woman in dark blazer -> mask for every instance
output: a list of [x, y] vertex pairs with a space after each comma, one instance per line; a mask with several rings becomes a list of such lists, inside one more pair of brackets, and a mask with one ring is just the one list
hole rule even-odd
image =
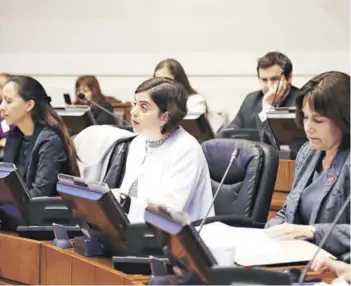
[[[341, 207], [348, 198], [350, 193], [350, 76], [340, 72], [328, 72], [317, 76], [305, 84], [300, 90], [296, 102], [296, 117], [298, 125], [303, 126], [309, 141], [300, 150], [296, 159], [296, 166], [293, 187], [282, 208], [273, 219], [266, 224], [268, 234], [277, 239], [307, 239], [318, 245], [330, 228], [331, 224]], [[350, 204], [349, 204], [323, 248], [336, 256], [350, 252]]]
[[16, 76], [9, 79], [5, 85], [2, 92], [3, 98], [0, 108], [1, 114], [9, 125], [13, 126], [8, 135], [4, 155], [4, 162], [9, 162], [15, 164], [19, 173], [23, 178], [27, 185], [31, 197], [48, 196], [53, 196], [57, 195], [56, 186], [59, 172], [75, 176], [79, 176], [76, 151], [72, 140], [69, 135], [68, 131], [62, 120], [53, 109], [50, 104], [51, 99], [47, 95], [42, 85], [36, 80], [30, 77], [22, 76]]

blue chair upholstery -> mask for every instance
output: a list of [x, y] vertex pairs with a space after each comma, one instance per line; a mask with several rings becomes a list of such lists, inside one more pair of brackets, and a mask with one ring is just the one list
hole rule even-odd
[[213, 193], [214, 195], [229, 164], [230, 158], [235, 148], [239, 149], [239, 154], [229, 170], [228, 174], [222, 186], [219, 194], [215, 202], [215, 217], [207, 219], [207, 222], [216, 221], [221, 221], [233, 225], [242, 226], [263, 227], [267, 220], [278, 168], [279, 161], [278, 152], [268, 145], [242, 139], [232, 139], [218, 138], [202, 142], [203, 150], [209, 166]]

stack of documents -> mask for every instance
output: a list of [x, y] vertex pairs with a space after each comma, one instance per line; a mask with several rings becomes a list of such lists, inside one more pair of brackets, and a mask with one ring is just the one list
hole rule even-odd
[[[227, 265], [231, 262], [244, 266], [257, 266], [280, 265], [296, 263], [303, 263], [311, 260], [318, 247], [312, 243], [302, 240], [297, 240], [279, 241], [271, 239], [263, 229], [232, 227], [220, 222], [213, 222], [215, 223], [206, 224], [200, 232], [200, 236], [217, 260], [218, 264], [223, 264]], [[331, 257], [335, 257], [322, 249], [320, 253]]]

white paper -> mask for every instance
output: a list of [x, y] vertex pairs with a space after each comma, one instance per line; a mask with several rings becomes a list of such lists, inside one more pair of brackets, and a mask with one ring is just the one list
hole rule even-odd
[[[228, 262], [228, 254], [225, 254], [225, 250], [235, 249], [235, 256], [233, 260], [238, 264], [245, 266], [259, 266], [277, 264], [283, 264], [310, 261], [318, 248], [317, 246], [309, 242], [302, 240], [288, 240], [282, 241], [271, 239], [266, 233], [264, 229], [244, 228], [232, 227], [220, 222], [216, 222], [205, 225], [200, 233], [201, 237], [219, 263], [223, 261]], [[321, 249], [321, 251], [325, 256], [333, 257], [331, 254]]]
[[215, 256], [216, 249], [235, 249], [235, 256], [239, 257], [243, 255], [247, 256], [262, 255], [268, 255], [273, 252], [277, 251], [279, 247], [276, 242], [269, 238], [263, 229], [247, 228], [232, 227], [220, 222], [213, 222], [215, 223], [206, 224], [199, 234], [214, 255]]

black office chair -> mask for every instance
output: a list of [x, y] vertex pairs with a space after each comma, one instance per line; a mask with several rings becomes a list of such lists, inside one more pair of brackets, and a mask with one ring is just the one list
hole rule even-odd
[[[240, 139], [230, 139], [218, 138], [201, 143], [208, 163], [211, 177], [213, 194], [215, 193], [228, 165], [232, 153], [235, 148], [239, 149], [239, 154], [231, 167], [218, 196], [215, 202], [215, 216], [207, 219], [206, 223], [217, 221], [221, 221], [230, 225], [248, 227], [256, 227], [263, 228], [267, 220], [276, 179], [279, 161], [278, 152], [270, 146], [261, 143]], [[199, 221], [193, 224], [198, 225]]]

